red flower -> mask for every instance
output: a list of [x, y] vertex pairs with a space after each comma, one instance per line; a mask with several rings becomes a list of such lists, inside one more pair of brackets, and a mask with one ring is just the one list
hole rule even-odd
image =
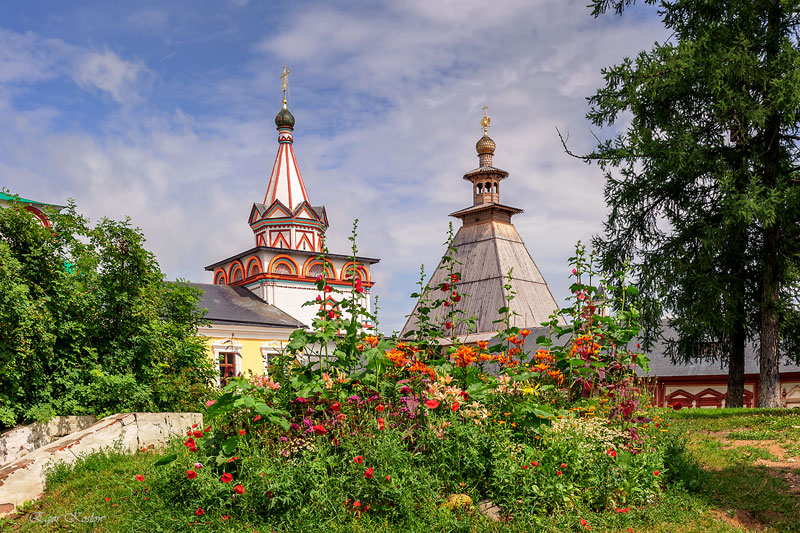
[[425, 405], [430, 409], [434, 409], [438, 408], [439, 404], [439, 402], [438, 401], [434, 399], [430, 399], [430, 400], [425, 401]]
[[451, 411], [455, 413], [459, 408], [460, 407], [460, 403], [456, 401], [456, 402], [453, 403], [451, 407]]
[[681, 409], [683, 407], [681, 402], [677, 402], [673, 404], [672, 408], [677, 411]]
[[262, 416], [261, 415], [257, 415], [253, 420], [255, 422], [256, 422], [262, 418]]
[[196, 444], [193, 438], [189, 437], [184, 443], [185, 446], [190, 448], [194, 446], [196, 446]]
[[336, 316], [336, 314], [334, 310], [330, 310], [329, 312], [328, 310], [328, 318], [330, 319], [334, 319]]
[[585, 519], [581, 519], [580, 522], [580, 523], [583, 527], [587, 529], [591, 529], [589, 525], [588, 527], [588, 523]]
[[326, 434], [327, 432], [326, 428], [319, 424], [315, 425], [311, 428], [315, 431], [314, 432], [320, 435]]
[[443, 283], [441, 287], [441, 290], [446, 292], [450, 290], [450, 285], [447, 283]]
[[193, 434], [194, 437], [199, 438], [203, 437], [203, 432], [199, 431], [194, 431]]
[[331, 409], [335, 412], [336, 412], [340, 411], [341, 407], [341, 406], [339, 402], [336, 402], [332, 404]]
[[463, 400], [465, 400], [465, 401], [469, 399], [469, 394], [465, 391], [461, 391], [460, 394]]
[[321, 302], [322, 300], [321, 295], [319, 295], [316, 297], [316, 301], [318, 302]]
[[617, 455], [617, 454], [616, 450], [612, 449], [610, 449], [607, 451], [607, 455], [608, 455], [615, 458]]
[[374, 474], [373, 473], [374, 469], [372, 466], [365, 471], [364, 476], [367, 479], [372, 479]]
[[561, 476], [562, 474], [562, 473], [560, 470], [556, 472], [557, 477], [558, 476]]
[[187, 478], [191, 480], [191, 479], [195, 479], [197, 476], [197, 472], [193, 470], [187, 470], [186, 473]]
[[198, 516], [203, 516], [204, 514], [204, 510], [202, 508], [198, 508], [195, 513]]
[[361, 456], [357, 456], [353, 458], [353, 461], [357, 464], [362, 464], [363, 462], [363, 457]]
[[560, 466], [560, 468], [565, 468], [567, 467], [566, 463], [562, 463]]
[[456, 273], [451, 275], [451, 282], [453, 283], [457, 283], [460, 279], [460, 275]]
[[451, 305], [449, 301], [445, 301], [444, 304], [445, 307], [449, 307]]
[[521, 468], [524, 469], [528, 469], [528, 466], [526, 465], [522, 465]]
[[208, 427], [206, 427], [203, 431], [206, 433], [210, 432], [211, 428], [209, 425]]
[[329, 293], [332, 292], [333, 289], [332, 288], [330, 285], [325, 285], [324, 290], [325, 293]]
[[376, 411], [383, 412], [385, 410], [385, 406], [381, 404], [380, 403], [377, 407], [376, 405]]
[[538, 462], [534, 460], [529, 464], [534, 467], [538, 467]]
[[135, 479], [140, 482], [143, 482], [144, 480], [144, 476], [139, 474], [135, 476]]
[[232, 482], [233, 476], [229, 473], [224, 473], [221, 477], [221, 481], [225, 483], [229, 483], [231, 480]]
[[237, 494], [241, 495], [245, 493], [245, 491], [244, 487], [240, 484], [234, 487], [234, 492]]
[[196, 452], [197, 451], [197, 447], [193, 445], [188, 449], [192, 452]]
[[246, 434], [246, 430], [244, 429], [240, 429], [239, 432], [239, 434], [243, 436], [244, 435]]
[[657, 476], [661, 475], [660, 474], [660, 471], [656, 470], [655, 472], [654, 470], [654, 475]]
[[388, 475], [386, 475], [386, 479], [387, 481], [391, 481], [391, 477]]
[[451, 329], [452, 327], [452, 323], [448, 321], [448, 322], [445, 323], [445, 329]]
[[322, 281], [323, 280], [323, 276], [321, 274], [316, 277], [317, 282], [318, 281]]
[[451, 300], [453, 300], [455, 302], [459, 302], [461, 298], [461, 296], [455, 291], [453, 291], [451, 295]]
[[105, 497], [104, 499], [106, 502], [110, 501], [110, 498], [109, 497]]
[[377, 419], [378, 425], [380, 430], [384, 430], [385, 428], [384, 418], [379, 418]]
[[353, 507], [359, 507], [361, 506], [361, 502], [358, 500], [357, 500], [353, 503]]

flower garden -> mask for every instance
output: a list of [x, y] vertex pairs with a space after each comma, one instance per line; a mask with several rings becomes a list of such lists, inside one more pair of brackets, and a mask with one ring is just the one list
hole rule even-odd
[[[572, 306], [554, 315], [547, 325], [548, 334], [533, 340], [531, 331], [515, 327], [507, 307], [499, 310], [497, 342], [462, 343], [446, 336], [453, 323], [463, 320], [458, 310], [460, 276], [455, 259], [446, 263], [450, 283], [419, 292], [422, 304], [416, 331], [406, 340], [363, 333], [363, 311], [356, 296], [342, 302], [342, 315], [322, 309], [310, 330], [295, 331], [284, 356], [273, 360], [269, 377], [234, 378], [205, 406], [204, 427], [193, 427], [180, 443], [159, 454], [139, 453], [133, 470], [129, 463], [120, 483], [132, 490], [123, 503], [104, 496], [107, 506], [131, 502], [162, 517], [153, 527], [174, 530], [204, 528], [241, 531], [355, 529], [442, 530], [535, 529], [546, 524], [559, 530], [591, 530], [598, 512], [615, 515], [616, 523], [624, 527], [627, 515], [663, 500], [667, 486], [697, 488], [698, 468], [687, 456], [685, 446], [661, 411], [649, 409], [646, 387], [636, 378], [635, 367], [648, 365], [645, 355], [629, 346], [638, 331], [636, 310], [625, 301], [636, 289], [627, 285], [621, 272], [613, 279], [601, 279], [581, 246], [573, 258]], [[425, 312], [440, 306], [449, 308], [445, 324], [431, 324]], [[50, 483], [70, 474], [68, 466], [52, 473]], [[322, 276], [317, 282], [321, 294], [332, 291]], [[509, 280], [506, 298], [514, 298]]]

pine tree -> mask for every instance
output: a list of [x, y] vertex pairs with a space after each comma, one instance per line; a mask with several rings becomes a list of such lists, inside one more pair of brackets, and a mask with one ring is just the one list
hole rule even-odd
[[[744, 377], [744, 353], [747, 340], [757, 340], [760, 352], [759, 406], [780, 406], [778, 363], [782, 355], [796, 357], [798, 265], [800, 202], [798, 195], [798, 112], [800, 108], [800, 0], [645, 0], [645, 4], [658, 4], [658, 14], [672, 34], [669, 40], [603, 71], [605, 86], [590, 98], [589, 120], [598, 127], [625, 126], [623, 131], [599, 144], [585, 159], [598, 162], [606, 176], [605, 197], [610, 209], [603, 236], [595, 240], [608, 269], [631, 259], [644, 294], [651, 298], [647, 311], [651, 341], [657, 333], [659, 320], [666, 314], [679, 335], [672, 352], [692, 358], [708, 355], [729, 360], [728, 406], [741, 406]], [[593, 0], [594, 17], [612, 10], [620, 15], [636, 0]]]

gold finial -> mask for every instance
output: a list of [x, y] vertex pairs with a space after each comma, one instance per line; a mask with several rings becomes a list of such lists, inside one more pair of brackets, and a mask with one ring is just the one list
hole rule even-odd
[[484, 131], [484, 135], [488, 135], [488, 128], [490, 125], [491, 120], [487, 113], [488, 107], [489, 106], [484, 105], [483, 108], [484, 112], [484, 116], [481, 120], [481, 126], [483, 127]]
[[288, 77], [290, 70], [284, 64], [282, 73], [280, 77], [282, 81], [283, 99], [283, 107], [286, 108], [287, 106], [287, 101], [286, 97], [288, 86]]

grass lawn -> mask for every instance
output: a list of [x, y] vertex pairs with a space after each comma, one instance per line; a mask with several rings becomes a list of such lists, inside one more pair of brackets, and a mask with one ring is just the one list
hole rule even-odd
[[[622, 512], [593, 513], [578, 509], [565, 510], [548, 517], [519, 517], [509, 523], [488, 521], [474, 507], [453, 511], [440, 507], [422, 510], [424, 517], [417, 523], [389, 524], [369, 515], [344, 523], [282, 524], [282, 531], [584, 531], [581, 518], [592, 531], [635, 532], [720, 532], [748, 530], [792, 532], [800, 531], [800, 411], [744, 409], [685, 410], [663, 413], [672, 430], [683, 431], [701, 468], [699, 477], [686, 483], [697, 486], [695, 492], [680, 486], [672, 486], [652, 504]], [[132, 481], [134, 475], [154, 468], [155, 454], [140, 452], [129, 456], [112, 453], [90, 455], [71, 468], [59, 468], [50, 473], [46, 495], [14, 519], [0, 520], [1, 531], [184, 531], [275, 531], [264, 525], [206, 516], [191, 521], [168, 508], [146, 484]]]

